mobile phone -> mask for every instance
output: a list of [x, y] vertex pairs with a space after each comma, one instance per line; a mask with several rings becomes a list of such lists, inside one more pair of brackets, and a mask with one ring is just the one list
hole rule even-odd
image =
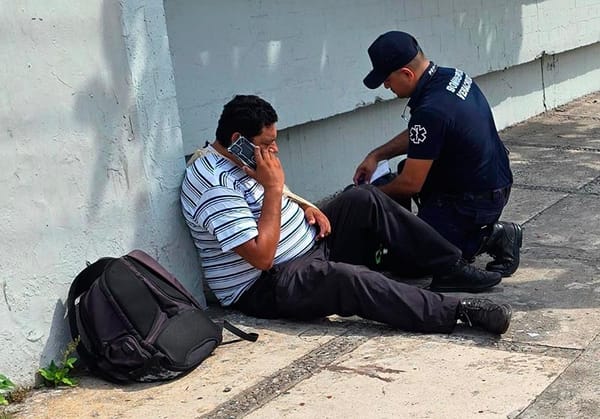
[[240, 136], [237, 140], [228, 147], [228, 151], [233, 154], [241, 160], [243, 164], [255, 170], [257, 165], [255, 158], [255, 145], [249, 140], [245, 136]]

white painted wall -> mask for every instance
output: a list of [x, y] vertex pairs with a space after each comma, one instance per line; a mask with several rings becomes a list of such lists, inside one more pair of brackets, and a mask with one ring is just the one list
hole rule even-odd
[[35, 370], [60, 356], [69, 338], [64, 306], [69, 284], [86, 263], [105, 256], [118, 256], [134, 248], [141, 248], [153, 255], [193, 290], [199, 275], [197, 258], [179, 212], [178, 195], [184, 165], [181, 136], [162, 0], [88, 0], [84, 2], [31, 0], [26, 2], [3, 1], [0, 10], [0, 38], [3, 44], [0, 59], [0, 157], [4, 165], [0, 175], [0, 238], [0, 371], [17, 383], [32, 384]]
[[[0, 11], [0, 37], [3, 41], [0, 69], [0, 156], [4, 164], [0, 177], [3, 204], [0, 208], [0, 372], [23, 384], [31, 383], [36, 369], [59, 357], [68, 337], [63, 305], [70, 282], [86, 263], [103, 256], [119, 255], [137, 246], [150, 252], [200, 297], [198, 261], [179, 213], [178, 195], [184, 156], [204, 140], [211, 140], [222, 105], [236, 93], [257, 93], [274, 103], [281, 117], [280, 147], [289, 185], [312, 200], [320, 199], [343, 188], [363, 154], [404, 127], [399, 117], [405, 104], [382, 89], [370, 92], [360, 82], [370, 66], [365, 50], [377, 34], [389, 29], [404, 29], [416, 33], [428, 54], [440, 64], [463, 67], [477, 78], [489, 98], [501, 128], [548, 108], [600, 87], [599, 20], [600, 0], [508, 0], [493, 2], [470, 0], [379, 1], [369, 0], [284, 2], [264, 1], [213, 2], [194, 0], [95, 0], [80, 2], [31, 0], [27, 2], [3, 2]], [[177, 100], [169, 44], [176, 66]], [[555, 55], [532, 61], [542, 50]], [[165, 28], [165, 5], [169, 32]], [[379, 97], [387, 100], [371, 105]]]
[[265, 97], [277, 108], [282, 128], [324, 119], [374, 102], [377, 98], [392, 99], [392, 95], [382, 88], [371, 92], [362, 85], [362, 79], [371, 67], [366, 50], [379, 33], [395, 29], [411, 32], [418, 38], [426, 53], [439, 64], [464, 68], [474, 77], [532, 61], [544, 51], [550, 54], [559, 53], [600, 41], [600, 0], [502, 0], [492, 1], [470, 0], [307, 0], [303, 1], [239, 0], [216, 2], [209, 0], [166, 0], [165, 6], [176, 77], [185, 153], [190, 153], [206, 140], [212, 140], [217, 119], [224, 103], [237, 93], [254, 93]]
[[[282, 161], [286, 170], [286, 183], [297, 193], [313, 201], [319, 201], [336, 193], [350, 183], [356, 167], [370, 150], [388, 140], [406, 127], [406, 122], [400, 118], [406, 103], [405, 99], [394, 99], [358, 109], [319, 121], [291, 127], [280, 131], [278, 143]], [[541, 59], [479, 76], [475, 80], [484, 92], [491, 106], [499, 130], [588, 93], [600, 90], [600, 42], [552, 56], [544, 56], [542, 65]]]

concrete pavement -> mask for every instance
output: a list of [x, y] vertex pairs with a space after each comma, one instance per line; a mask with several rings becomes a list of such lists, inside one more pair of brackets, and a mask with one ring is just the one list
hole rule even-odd
[[[382, 325], [358, 319], [333, 317], [314, 322], [266, 321], [211, 308], [214, 317], [224, 318], [261, 334], [257, 343], [240, 342], [222, 346], [193, 372], [178, 380], [163, 384], [118, 386], [85, 376], [77, 388], [36, 391], [25, 403], [9, 408], [18, 418], [229, 418], [246, 416], [252, 418], [590, 418], [600, 417], [600, 93], [595, 93], [503, 131], [502, 136], [510, 150], [516, 185], [503, 219], [524, 223], [524, 240], [520, 270], [486, 296], [513, 305], [513, 320], [509, 331], [499, 339], [460, 326], [450, 335], [422, 335], [399, 332]], [[225, 331], [225, 341], [233, 337]], [[485, 257], [476, 263], [486, 265]]]

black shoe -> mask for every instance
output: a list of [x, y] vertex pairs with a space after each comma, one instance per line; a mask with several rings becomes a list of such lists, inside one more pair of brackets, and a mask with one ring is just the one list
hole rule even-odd
[[434, 275], [429, 289], [438, 292], [482, 292], [496, 285], [501, 282], [502, 276], [496, 272], [488, 272], [468, 264], [462, 257], [448, 273], [441, 275]]
[[512, 312], [511, 306], [507, 304], [498, 304], [488, 299], [468, 298], [460, 301], [457, 311], [457, 319], [467, 324], [472, 327], [477, 327], [494, 334], [502, 334], [506, 332], [510, 323]]
[[522, 245], [522, 241], [523, 233], [520, 225], [512, 222], [499, 222], [493, 225], [493, 231], [490, 237], [490, 245], [487, 251], [494, 259], [486, 265], [486, 270], [499, 273], [504, 277], [510, 277], [517, 269], [520, 262], [520, 249]]

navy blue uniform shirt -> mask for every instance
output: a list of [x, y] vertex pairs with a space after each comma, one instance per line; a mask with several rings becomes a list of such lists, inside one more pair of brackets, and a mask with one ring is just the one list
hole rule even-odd
[[432, 62], [421, 78], [408, 103], [410, 109], [408, 158], [434, 160], [422, 190], [424, 196], [435, 192], [444, 193], [479, 192], [502, 188], [512, 184], [512, 177], [506, 148], [499, 137], [490, 107], [485, 97], [473, 80], [461, 70], [450, 68], [438, 67]]

